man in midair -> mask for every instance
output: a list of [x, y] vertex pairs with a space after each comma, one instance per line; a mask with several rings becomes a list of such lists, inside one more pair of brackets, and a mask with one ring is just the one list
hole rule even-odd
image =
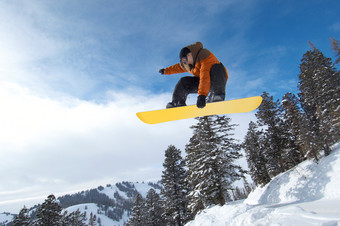
[[226, 69], [213, 54], [208, 50], [204, 48], [202, 42], [197, 42], [183, 48], [180, 52], [180, 62], [172, 66], [159, 70], [159, 73], [169, 75], [179, 73], [190, 72], [193, 76], [185, 76], [180, 79], [175, 88], [173, 93], [172, 102], [167, 104], [166, 108], [171, 108], [175, 107], [186, 106], [186, 100], [189, 93], [198, 93], [197, 104], [196, 104], [198, 108], [204, 108], [206, 105], [206, 100], [210, 92], [209, 102], [225, 101], [225, 89], [228, 78], [228, 74]]

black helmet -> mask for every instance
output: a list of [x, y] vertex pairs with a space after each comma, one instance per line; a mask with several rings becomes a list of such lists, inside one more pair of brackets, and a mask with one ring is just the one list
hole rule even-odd
[[191, 52], [189, 49], [190, 48], [185, 47], [181, 49], [179, 56], [180, 60], [183, 58], [187, 56], [187, 54]]

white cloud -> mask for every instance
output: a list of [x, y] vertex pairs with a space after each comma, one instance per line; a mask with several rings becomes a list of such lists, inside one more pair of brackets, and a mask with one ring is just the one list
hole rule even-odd
[[170, 143], [183, 148], [192, 133], [189, 128], [191, 121], [181, 121], [151, 126], [143, 123], [136, 117], [135, 112], [163, 107], [171, 94], [156, 96], [149, 95], [136, 97], [121, 93], [111, 94], [106, 104], [98, 104], [73, 98], [57, 100], [35, 96], [27, 89], [11, 83], [0, 83], [0, 104], [4, 110], [0, 111], [0, 144], [1, 148], [0, 157], [2, 161], [0, 168], [1, 173], [0, 198], [5, 201], [9, 198], [5, 192], [27, 188], [33, 189], [24, 193], [29, 197], [38, 192], [56, 193], [72, 189], [89, 181], [95, 181], [105, 178], [116, 178], [122, 180], [145, 180], [159, 178], [165, 150]]
[[[0, 112], [0, 144], [1, 148], [0, 157], [2, 161], [0, 168], [0, 199], [4, 202], [0, 205], [7, 205], [10, 200], [45, 195], [79, 189], [86, 184], [94, 187], [100, 185], [95, 183], [114, 180], [130, 180], [135, 181], [160, 179], [164, 157], [164, 152], [168, 145], [173, 144], [184, 151], [184, 147], [193, 133], [189, 127], [196, 122], [192, 119], [154, 125], [143, 124], [134, 114], [139, 111], [163, 108], [171, 96], [170, 92], [157, 96], [140, 91], [140, 96], [133, 96], [126, 93], [109, 93], [105, 104], [99, 104], [70, 97], [59, 99], [42, 98], [31, 93], [28, 89], [12, 83], [0, 83], [0, 104], [4, 110]], [[249, 120], [253, 119], [253, 113], [232, 116], [233, 123], [242, 124], [236, 131], [236, 136], [242, 141]]]

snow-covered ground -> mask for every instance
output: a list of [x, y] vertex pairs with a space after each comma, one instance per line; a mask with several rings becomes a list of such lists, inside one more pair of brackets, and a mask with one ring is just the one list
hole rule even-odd
[[[90, 218], [90, 214], [96, 215], [96, 222], [98, 226], [100, 221], [100, 225], [104, 226], [117, 225], [124, 225], [125, 222], [127, 222], [128, 218], [127, 214], [125, 213], [122, 219], [118, 222], [111, 219], [104, 214], [97, 205], [97, 204], [92, 203], [89, 203], [85, 204], [81, 204], [73, 206], [70, 207], [65, 209], [68, 213], [74, 212], [78, 210], [82, 213], [86, 212], [87, 223], [89, 223]], [[97, 220], [100, 219], [99, 221]]]
[[215, 206], [201, 212], [193, 221], [188, 223], [187, 226], [208, 225], [283, 225], [340, 225], [340, 142], [332, 148], [334, 151], [328, 156], [322, 159], [317, 163], [310, 161], [305, 161], [294, 168], [277, 176], [267, 185], [252, 192], [247, 199], [241, 201], [233, 202], [223, 206]]

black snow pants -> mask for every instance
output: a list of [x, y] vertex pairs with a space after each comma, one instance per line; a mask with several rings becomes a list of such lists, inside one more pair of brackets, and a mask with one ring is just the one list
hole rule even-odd
[[[185, 105], [188, 94], [195, 93], [199, 92], [198, 91], [199, 83], [200, 81], [198, 77], [188, 76], [181, 78], [175, 87], [173, 94], [172, 100], [172, 104], [173, 103], [181, 105]], [[213, 65], [210, 71], [211, 86], [210, 90], [210, 94], [208, 102], [212, 102], [214, 94], [215, 95], [220, 95], [224, 101], [225, 97], [225, 89], [227, 81], [227, 77], [225, 69], [222, 63], [218, 64]]]

